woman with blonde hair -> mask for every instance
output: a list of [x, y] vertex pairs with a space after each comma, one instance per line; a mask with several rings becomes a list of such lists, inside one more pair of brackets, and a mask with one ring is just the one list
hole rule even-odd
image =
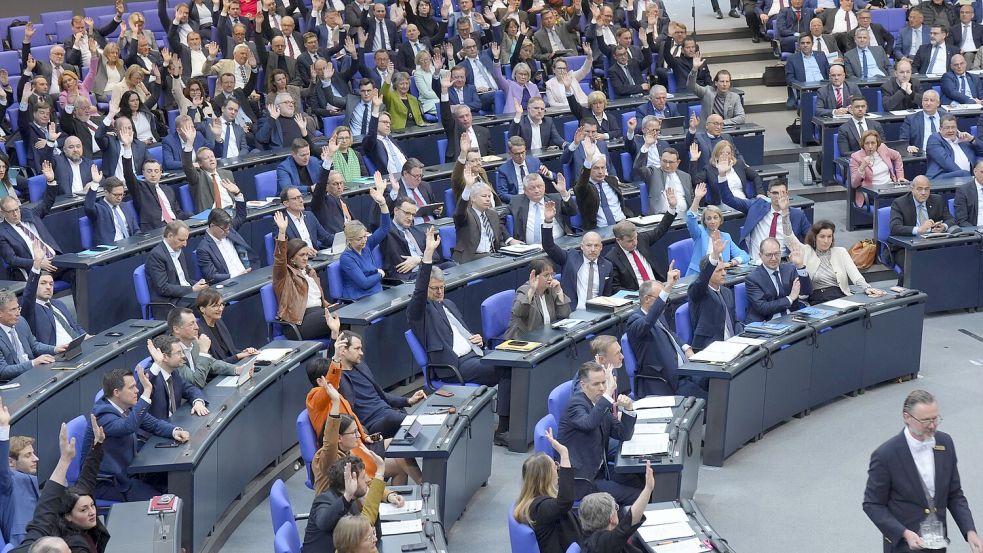
[[382, 278], [386, 272], [377, 265], [373, 257], [372, 250], [382, 242], [388, 233], [391, 223], [388, 205], [383, 197], [387, 186], [378, 170], [375, 174], [376, 187], [369, 190], [369, 194], [379, 207], [381, 213], [379, 228], [370, 235], [363, 223], [354, 219], [345, 225], [344, 231], [348, 247], [342, 254], [339, 262], [341, 270], [343, 298], [356, 300], [382, 291]]
[[896, 182], [906, 182], [904, 167], [900, 153], [884, 144], [879, 133], [874, 130], [868, 130], [860, 137], [861, 149], [851, 154], [850, 159], [850, 176], [851, 186], [854, 190], [854, 203], [858, 208], [866, 205], [866, 196], [861, 189]]
[[[110, 95], [123, 79], [126, 69], [122, 60], [119, 47], [116, 43], [108, 43], [99, 55], [98, 46], [95, 40], [89, 40], [89, 48], [91, 56], [90, 69], [90, 74], [95, 73], [91, 91], [95, 95], [97, 102], [110, 102]], [[118, 102], [118, 96], [114, 99]]]
[[588, 97], [579, 83], [590, 75], [592, 70], [591, 56], [592, 52], [589, 43], [583, 43], [585, 59], [580, 68], [570, 73], [569, 62], [563, 58], [554, 58], [553, 63], [553, 76], [546, 83], [546, 102], [549, 107], [568, 107], [565, 80], [569, 79], [574, 86], [571, 87], [574, 97], [579, 105], [583, 107], [587, 106]]
[[423, 115], [430, 115], [436, 117], [440, 95], [435, 92], [433, 85], [435, 79], [439, 81], [440, 76], [443, 72], [443, 59], [439, 56], [433, 56], [425, 50], [418, 53], [415, 58], [416, 69], [413, 73], [413, 77], [417, 90], [417, 97], [420, 103], [420, 109]]
[[574, 483], [575, 471], [571, 465], [568, 449], [554, 438], [552, 430], [547, 430], [546, 437], [560, 458], [558, 466], [551, 457], [543, 453], [537, 453], [526, 459], [522, 468], [522, 483], [519, 496], [514, 505], [512, 515], [517, 522], [528, 525], [534, 530], [540, 551], [544, 553], [564, 553], [572, 543], [579, 542], [581, 538], [581, 529], [573, 510], [575, 495]]
[[704, 208], [702, 216], [699, 215], [699, 205], [706, 194], [708, 188], [706, 183], [701, 183], [695, 186], [692, 205], [685, 215], [687, 228], [693, 241], [693, 251], [685, 275], [698, 274], [700, 270], [700, 262], [709, 250], [712, 238], [718, 236], [725, 242], [726, 246], [720, 258], [730, 266], [735, 266], [749, 262], [750, 256], [736, 245], [728, 233], [719, 229], [723, 222], [723, 213], [717, 205], [709, 205]]
[[370, 520], [363, 514], [358, 515], [347, 515], [341, 518], [336, 525], [333, 535], [333, 540], [337, 553], [374, 553], [378, 551], [376, 547], [377, 539], [376, 531]]
[[64, 70], [59, 80], [59, 84], [60, 90], [58, 103], [61, 110], [64, 111], [66, 107], [70, 105], [74, 107], [75, 100], [80, 96], [89, 98], [95, 77], [95, 72], [90, 70], [85, 80], [80, 82], [78, 75], [74, 71], [68, 70]]
[[[706, 204], [719, 205], [721, 201], [716, 192], [716, 183], [726, 184], [736, 198], [749, 199], [764, 194], [764, 188], [761, 177], [741, 159], [735, 156], [733, 145], [725, 140], [721, 140], [714, 147], [708, 165], [705, 169], [698, 169], [703, 164], [699, 161], [703, 155], [695, 141], [690, 147], [690, 173], [694, 182], [704, 182], [708, 184], [707, 191]], [[747, 193], [750, 184], [752, 195]]]
[[114, 85], [110, 90], [110, 104], [119, 104], [122, 97], [125, 92], [135, 92], [139, 97], [141, 104], [147, 106], [149, 110], [155, 108], [157, 103], [157, 98], [152, 95], [144, 82], [144, 78], [148, 73], [145, 69], [135, 64], [126, 69], [123, 79]]
[[338, 148], [336, 152], [332, 155], [332, 169], [339, 172], [344, 176], [345, 182], [350, 182], [355, 179], [367, 175], [367, 170], [360, 154], [356, 150], [352, 148], [353, 139], [351, 129], [346, 126], [342, 125], [335, 128], [332, 134], [331, 142], [337, 144]]

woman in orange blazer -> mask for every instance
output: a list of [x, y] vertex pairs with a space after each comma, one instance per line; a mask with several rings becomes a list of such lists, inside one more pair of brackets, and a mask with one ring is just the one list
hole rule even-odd
[[861, 136], [861, 149], [853, 153], [850, 158], [851, 186], [855, 192], [854, 202], [857, 207], [862, 207], [866, 202], [866, 197], [860, 187], [868, 187], [895, 182], [902, 182], [906, 181], [900, 153], [883, 144], [879, 132], [872, 130], [868, 130]]

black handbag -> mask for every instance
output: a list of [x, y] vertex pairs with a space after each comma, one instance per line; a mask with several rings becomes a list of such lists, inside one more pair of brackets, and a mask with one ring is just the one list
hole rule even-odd
[[769, 87], [786, 86], [785, 63], [780, 63], [775, 65], [766, 66], [764, 71], [763, 78], [764, 85]]
[[790, 139], [793, 143], [800, 144], [801, 134], [801, 118], [796, 117], [792, 124], [788, 125], [786, 129]]

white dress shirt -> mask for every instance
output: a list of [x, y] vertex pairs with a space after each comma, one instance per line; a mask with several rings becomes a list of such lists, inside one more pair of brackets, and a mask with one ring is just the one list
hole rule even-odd
[[[220, 205], [224, 208], [234, 207], [234, 200], [228, 190], [221, 185], [218, 186], [220, 197]], [[221, 183], [223, 178], [216, 171], [209, 174], [209, 185], [212, 186], [216, 178], [220, 184]]]
[[69, 160], [69, 164], [72, 172], [72, 180], [71, 189], [73, 194], [82, 194], [84, 187], [82, 180], [81, 169], [80, 171], [81, 160], [77, 163]]
[[540, 150], [543, 148], [541, 132], [540, 129], [541, 125], [536, 123], [530, 118], [531, 136], [531, 143], [528, 148], [532, 151]]
[[642, 254], [636, 249], [634, 253], [637, 254], [639, 260], [646, 271], [647, 279], [643, 278], [636, 263], [633, 254], [619, 245], [618, 247], [623, 251], [636, 278], [636, 282], [640, 284], [644, 281], [654, 279], [654, 274], [651, 266]]
[[[62, 324], [57, 316], [53, 316], [56, 335], [55, 344], [69, 344], [72, 340], [72, 336]], [[37, 299], [36, 303], [47, 308], [53, 312], [57, 309], [50, 301], [44, 301]]]
[[307, 300], [305, 305], [305, 309], [320, 307], [323, 305], [320, 288], [315, 280], [305, 272], [301, 275], [307, 283]]
[[969, 52], [975, 52], [978, 47], [974, 41], [972, 30], [972, 24], [962, 26], [963, 39], [960, 50], [964, 53]]
[[969, 160], [964, 151], [961, 147], [957, 138], [956, 140], [946, 140], [953, 152], [954, 156], [954, 161], [960, 169], [968, 172], [971, 169]]
[[742, 180], [733, 168], [726, 174], [727, 183], [728, 187], [733, 195], [738, 198], [747, 199], [746, 193], [745, 193]]
[[[459, 357], [465, 356], [473, 351], [471, 346], [470, 337], [463, 334], [455, 324], [450, 324], [453, 336], [453, 352]], [[445, 306], [441, 305], [448, 320], [456, 317], [452, 314]]]
[[164, 213], [165, 209], [170, 216], [172, 221], [177, 219], [177, 218], [172, 207], [171, 207], [169, 199], [160, 186], [154, 186], [156, 194], [160, 203], [163, 207], [162, 211], [161, 220], [165, 221]]
[[845, 32], [849, 29], [851, 31], [855, 30], [858, 26], [856, 16], [850, 11], [838, 10], [831, 35], [836, 33]]
[[216, 244], [222, 257], [225, 262], [229, 272], [230, 278], [238, 276], [246, 272], [246, 270], [233, 243], [228, 237], [219, 239], [208, 233], [211, 238]]
[[[577, 290], [578, 300], [577, 309], [584, 309], [586, 304], [588, 293], [587, 285], [589, 277], [590, 263], [585, 257], [583, 263], [577, 273]], [[593, 262], [594, 277], [591, 297], [596, 297], [599, 295], [600, 285], [599, 265], [598, 261]]]
[[[762, 240], [769, 237], [772, 218], [775, 211], [771, 209], [755, 226], [750, 235], [748, 244], [749, 248], [749, 253], [752, 259], [758, 258], [759, 246]], [[781, 220], [781, 215], [779, 214], [775, 237], [779, 242], [783, 251], [785, 247], [785, 237]]]
[[314, 247], [309, 231], [304, 220], [302, 213], [300, 217], [296, 217], [288, 212], [288, 216], [292, 219], [298, 232], [299, 237], [310, 247]]
[[934, 437], [924, 441], [920, 441], [913, 437], [908, 428], [906, 426], [903, 432], [917, 470], [922, 481], [931, 496], [934, 497], [935, 493], [935, 461], [933, 448], [935, 444]]
[[544, 230], [540, 232], [552, 232], [555, 241], [564, 235], [562, 225], [553, 223], [545, 224], [545, 197], [536, 203], [530, 201], [526, 220], [525, 241], [528, 244], [542, 244], [541, 239], [536, 241], [534, 232], [536, 219], [535, 215], [537, 206], [540, 211], [542, 225]]
[[165, 247], [168, 252], [177, 274], [178, 282], [181, 286], [190, 286], [189, 282], [184, 272], [183, 267], [180, 262], [180, 255], [181, 251], [172, 249], [167, 242], [164, 242]]

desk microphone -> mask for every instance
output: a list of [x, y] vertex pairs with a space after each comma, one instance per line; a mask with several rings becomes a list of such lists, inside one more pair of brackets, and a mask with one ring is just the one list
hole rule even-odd
[[215, 416], [204, 426], [207, 428], [211, 428], [212, 424], [220, 421], [223, 419], [218, 416], [227, 410], [227, 404], [223, 404], [220, 408], [215, 414]]
[[44, 392], [49, 385], [58, 382], [58, 376], [52, 376], [41, 385], [30, 392], [24, 397], [31, 397], [42, 392]]

